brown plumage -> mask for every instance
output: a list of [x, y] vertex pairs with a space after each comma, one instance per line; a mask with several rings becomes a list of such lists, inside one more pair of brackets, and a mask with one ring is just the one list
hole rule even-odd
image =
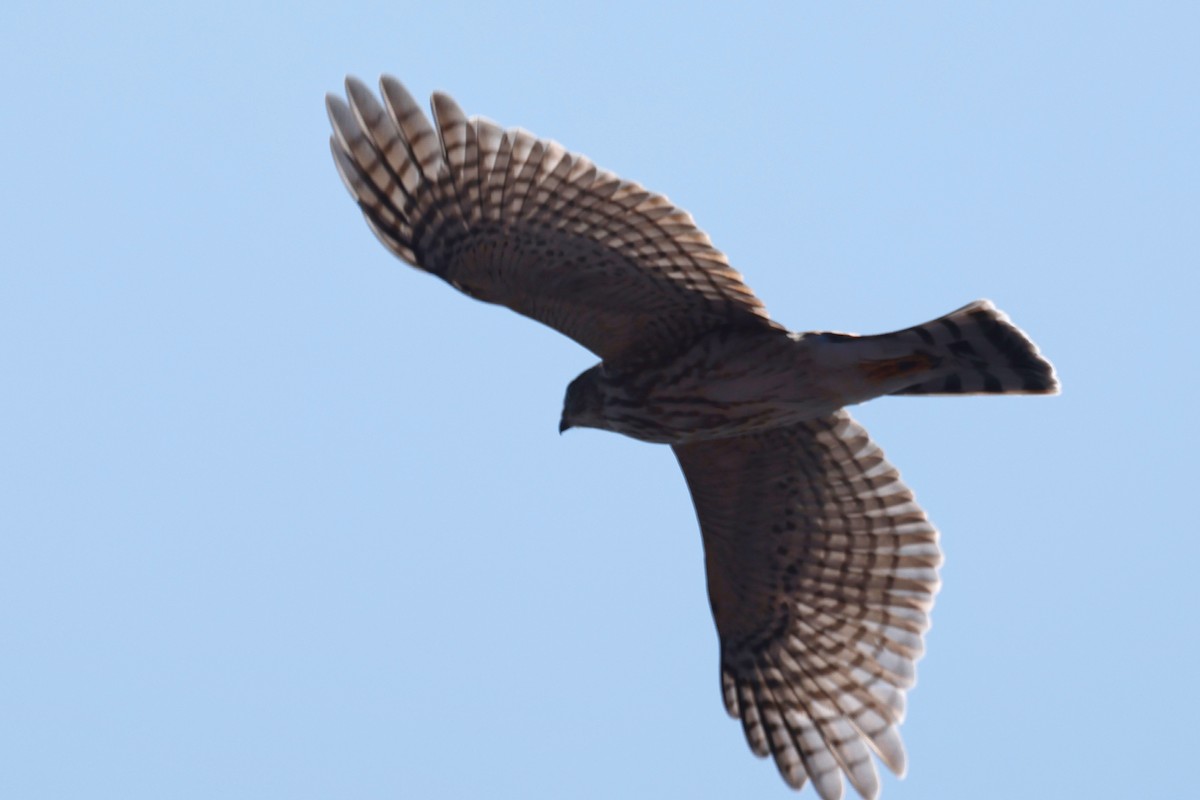
[[721, 678], [726, 709], [742, 721], [751, 750], [772, 757], [788, 784], [799, 789], [809, 779], [824, 800], [841, 797], [843, 774], [864, 798], [879, 793], [872, 752], [898, 775], [905, 770], [905, 755], [898, 732], [938, 584], [938, 535], [882, 453], [842, 407], [886, 394], [1047, 393], [1058, 391], [1052, 369], [1023, 334], [987, 301], [978, 301], [930, 323], [879, 336], [790, 332], [775, 321], [690, 216], [667, 201], [550, 142], [465, 114], [445, 95], [434, 95], [432, 126], [398, 80], [382, 78], [383, 103], [354, 78], [346, 82], [348, 102], [329, 96], [334, 162], [373, 231], [394, 254], [478, 299], [507, 306], [573, 338], [603, 359], [568, 386], [560, 428], [591, 426], [673, 446], [690, 488], [704, 539], [709, 594], [721, 643]]

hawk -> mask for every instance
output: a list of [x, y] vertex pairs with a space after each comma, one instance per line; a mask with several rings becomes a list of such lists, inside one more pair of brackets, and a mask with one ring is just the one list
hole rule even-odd
[[432, 124], [399, 80], [381, 78], [382, 103], [361, 81], [346, 79], [346, 99], [328, 96], [333, 161], [373, 232], [392, 253], [476, 299], [509, 307], [567, 335], [603, 359], [568, 385], [559, 430], [586, 425], [673, 447], [691, 493], [703, 539], [709, 597], [720, 643], [720, 678], [725, 708], [741, 724], [752, 752], [773, 759], [787, 785], [799, 789], [809, 780], [823, 800], [842, 797], [844, 777], [864, 799], [878, 796], [879, 782], [872, 754], [899, 776], [907, 766], [899, 730], [940, 578], [938, 534], [882, 452], [843, 407], [884, 395], [1053, 394], [1059, 388], [1052, 368], [1029, 339], [988, 301], [977, 301], [931, 322], [880, 336], [793, 332], [770, 318], [763, 305], [692, 218], [667, 200], [547, 140], [464, 113], [448, 95], [432, 95]]

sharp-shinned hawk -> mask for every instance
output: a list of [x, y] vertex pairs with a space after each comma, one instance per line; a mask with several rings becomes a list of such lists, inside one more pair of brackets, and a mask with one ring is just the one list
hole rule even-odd
[[703, 537], [709, 595], [720, 641], [720, 673], [725, 706], [741, 723], [752, 751], [773, 758], [787, 784], [798, 789], [810, 780], [824, 800], [842, 797], [844, 775], [863, 798], [877, 797], [879, 784], [872, 753], [898, 775], [906, 769], [899, 729], [940, 578], [937, 533], [895, 470], [843, 407], [887, 394], [1053, 394], [1058, 388], [1052, 367], [1024, 334], [987, 301], [977, 301], [930, 323], [876, 336], [792, 332], [769, 318], [764, 307], [689, 215], [657, 195], [547, 141], [464, 114], [447, 95], [434, 94], [432, 125], [399, 81], [382, 78], [382, 104], [362, 82], [346, 80], [347, 101], [329, 96], [333, 160], [372, 230], [393, 254], [480, 300], [508, 307], [568, 335], [603, 359], [569, 385], [559, 429], [586, 425], [672, 446], [691, 492]]

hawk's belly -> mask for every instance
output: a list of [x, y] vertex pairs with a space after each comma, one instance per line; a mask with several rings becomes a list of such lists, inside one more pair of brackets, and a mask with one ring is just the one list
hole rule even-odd
[[828, 364], [815, 337], [771, 331], [759, 333], [723, 331], [704, 337], [672, 362], [638, 373], [613, 376], [614, 394], [609, 394], [604, 415], [610, 429], [647, 442], [676, 443], [729, 437], [822, 416], [858, 399], [848, 399], [838, 364]]

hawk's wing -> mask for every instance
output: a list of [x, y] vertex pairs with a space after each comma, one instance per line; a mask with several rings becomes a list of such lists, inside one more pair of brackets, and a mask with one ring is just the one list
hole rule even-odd
[[648, 359], [669, 353], [698, 334], [722, 326], [769, 326], [765, 308], [687, 214], [663, 198], [597, 167], [588, 160], [520, 130], [503, 130], [485, 119], [467, 119], [449, 96], [433, 95], [435, 130], [400, 82], [386, 76], [381, 81], [383, 104], [358, 80], [347, 79], [348, 104], [333, 95], [326, 100], [334, 131], [331, 141], [335, 164], [374, 232], [389, 249], [405, 261], [441, 277], [472, 297], [505, 306], [552, 326], [611, 362], [632, 355]]
[[903, 716], [905, 691], [912, 686], [935, 593], [941, 556], [935, 531], [892, 466], [862, 428], [844, 411], [783, 429], [674, 447], [692, 494], [704, 539], [709, 592], [720, 640], [724, 701], [730, 714], [742, 720], [749, 745], [760, 756], [772, 755], [786, 782], [798, 789], [808, 777], [825, 800], [842, 796], [842, 772], [863, 797], [876, 797], [879, 782], [869, 751], [873, 750], [892, 771], [902, 775], [906, 759], [897, 728]]

